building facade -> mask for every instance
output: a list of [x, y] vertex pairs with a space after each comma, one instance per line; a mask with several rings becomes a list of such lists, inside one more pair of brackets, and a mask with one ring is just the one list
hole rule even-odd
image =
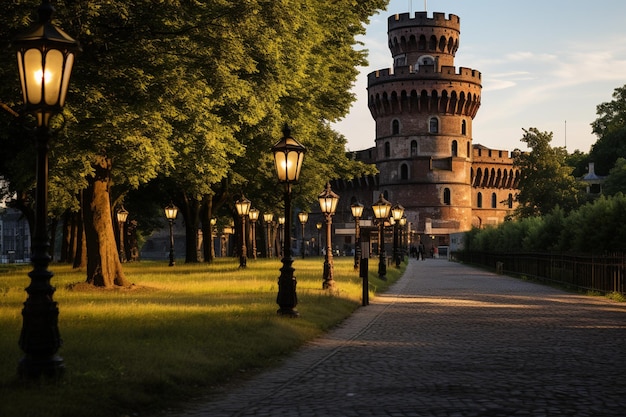
[[18, 210], [6, 208], [0, 208], [0, 263], [26, 263], [30, 262], [31, 237], [28, 222]]
[[388, 43], [393, 59], [393, 68], [373, 71], [368, 76], [368, 107], [376, 123], [375, 147], [354, 153], [353, 158], [375, 164], [379, 170], [378, 178], [338, 181], [333, 186], [342, 197], [346, 206], [357, 200], [368, 206], [382, 193], [391, 203], [404, 206], [411, 233], [436, 245], [447, 245], [451, 234], [501, 222], [514, 210], [516, 189], [519, 179], [519, 171], [513, 167], [513, 155], [507, 151], [490, 149], [473, 143], [472, 123], [481, 105], [481, 73], [475, 69], [454, 67], [454, 57], [459, 47], [460, 35], [460, 17], [436, 12], [431, 18], [424, 12], [416, 12], [413, 17], [408, 13], [392, 15], [388, 19]]

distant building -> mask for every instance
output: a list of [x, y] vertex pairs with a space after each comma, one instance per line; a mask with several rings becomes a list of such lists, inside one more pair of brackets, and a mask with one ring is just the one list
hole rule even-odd
[[602, 185], [606, 177], [604, 176], [598, 176], [595, 172], [595, 162], [589, 162], [588, 167], [588, 173], [581, 178], [582, 181], [585, 185], [587, 194], [594, 196], [599, 196], [602, 192]]
[[0, 263], [13, 263], [30, 262], [30, 256], [31, 240], [30, 229], [27, 220], [23, 217], [22, 213], [17, 210], [9, 208], [0, 208]]

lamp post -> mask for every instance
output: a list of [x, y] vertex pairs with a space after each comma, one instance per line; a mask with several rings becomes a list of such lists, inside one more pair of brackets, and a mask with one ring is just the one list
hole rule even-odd
[[399, 250], [400, 243], [399, 242], [399, 232], [400, 222], [404, 214], [404, 207], [399, 204], [395, 204], [391, 209], [391, 215], [394, 221], [394, 245], [393, 254], [396, 267], [399, 268], [401, 261]]
[[273, 214], [271, 213], [265, 213], [263, 216], [267, 231], [266, 242], [267, 247], [266, 248], [266, 254], [268, 258], [272, 258], [272, 248], [271, 231], [271, 227], [273, 220]]
[[247, 268], [247, 261], [246, 232], [246, 228], [245, 219], [248, 214], [250, 210], [251, 204], [250, 200], [246, 199], [242, 194], [241, 198], [235, 204], [237, 212], [241, 218], [241, 240], [240, 261], [239, 268]]
[[316, 224], [316, 228], [318, 232], [318, 240], [317, 251], [317, 255], [320, 256], [321, 236], [321, 230], [323, 226], [324, 225], [320, 222], [319, 222], [317, 223]]
[[408, 233], [406, 233], [406, 226], [407, 220], [406, 215], [405, 216], [404, 214], [400, 220], [400, 256], [402, 256], [402, 260], [404, 260], [404, 256], [407, 252], [406, 250], [407, 246], [406, 239]]
[[279, 305], [278, 314], [297, 318], [299, 314], [295, 308], [297, 304], [296, 279], [294, 275], [293, 260], [291, 256], [290, 232], [291, 218], [291, 192], [292, 184], [298, 180], [301, 169], [305, 151], [305, 147], [292, 137], [289, 128], [286, 124], [283, 131], [283, 137], [273, 146], [272, 150], [274, 157], [276, 171], [279, 181], [285, 184], [284, 200], [285, 204], [284, 217], [286, 226], [284, 232], [286, 244], [284, 248], [284, 255], [282, 259], [283, 264], [278, 282], [278, 287], [277, 304]]
[[323, 289], [331, 289], [335, 286], [334, 275], [334, 269], [332, 249], [332, 217], [336, 210], [337, 204], [339, 200], [339, 196], [331, 190], [330, 183], [327, 183], [325, 190], [317, 196], [318, 198], [321, 210], [325, 217], [326, 221], [326, 249], [323, 273]]
[[352, 214], [355, 220], [355, 242], [354, 265], [354, 269], [358, 271], [361, 257], [360, 231], [360, 223], [359, 221], [362, 215], [364, 208], [363, 204], [356, 202], [350, 205]]
[[169, 222], [170, 247], [169, 256], [169, 266], [175, 266], [174, 246], [173, 223], [177, 216], [178, 208], [172, 203], [165, 207], [164, 212], [165, 210], [165, 215]]
[[305, 257], [305, 226], [308, 220], [308, 213], [304, 212], [300, 212], [298, 215], [299, 220], [301, 224], [302, 229], [302, 241], [301, 254], [303, 260]]
[[128, 216], [129, 212], [122, 207], [121, 209], [117, 211], [116, 216], [118, 222], [119, 236], [119, 256], [120, 262], [125, 262], [126, 260], [124, 244], [124, 226]]
[[47, 232], [48, 146], [51, 138], [50, 123], [52, 116], [61, 112], [65, 101], [75, 54], [81, 50], [78, 42], [50, 23], [54, 9], [48, 0], [43, 0], [38, 10], [39, 17], [38, 22], [25, 33], [15, 38], [13, 43], [17, 51], [18, 67], [25, 112], [33, 114], [37, 119], [36, 136], [36, 203], [34, 231], [31, 250], [33, 270], [28, 274], [31, 280], [30, 284], [26, 289], [28, 296], [22, 311], [23, 321], [19, 342], [20, 347], [26, 355], [19, 361], [18, 372], [21, 377], [37, 378], [43, 375], [50, 377], [59, 377], [64, 369], [64, 360], [56, 354], [62, 343], [58, 327], [58, 305], [53, 299], [54, 287], [49, 283], [54, 274], [47, 269], [50, 263], [49, 246], [49, 237]]
[[214, 238], [217, 237], [217, 230], [215, 226], [216, 226], [217, 222], [217, 218], [213, 217], [210, 220], [210, 233], [209, 246], [210, 244], [209, 251], [209, 257], [210, 255], [209, 263], [212, 263], [216, 255], [215, 252], [215, 245]]
[[283, 216], [279, 216], [278, 218], [278, 222], [279, 244], [279, 256], [283, 257], [284, 255], [284, 233], [285, 217]]
[[378, 222], [379, 231], [378, 235], [379, 249], [379, 256], [378, 275], [381, 280], [386, 280], [386, 269], [384, 247], [384, 223], [386, 219], [388, 219], [391, 207], [391, 203], [385, 199], [382, 193], [381, 193], [377, 202], [372, 205], [374, 216]]
[[256, 236], [256, 223], [259, 217], [259, 210], [255, 208], [251, 208], [248, 213], [248, 217], [251, 223], [252, 235], [252, 248], [251, 250], [253, 259], [257, 259]]
[[401, 248], [400, 250], [402, 258], [403, 260], [406, 253], [406, 246], [407, 248], [406, 240], [407, 234], [405, 229], [407, 224], [407, 219], [406, 215], [403, 215], [399, 222], [400, 226], [400, 244]]

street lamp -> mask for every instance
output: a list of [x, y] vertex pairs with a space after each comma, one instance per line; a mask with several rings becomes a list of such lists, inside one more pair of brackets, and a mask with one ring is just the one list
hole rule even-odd
[[280, 250], [279, 256], [283, 257], [284, 255], [284, 234], [285, 216], [279, 216], [277, 222], [278, 222], [279, 246], [279, 252]]
[[295, 308], [297, 304], [296, 279], [294, 275], [293, 260], [291, 256], [290, 232], [291, 218], [291, 185], [298, 180], [306, 148], [291, 136], [289, 127], [286, 124], [283, 130], [283, 137], [273, 146], [272, 150], [274, 157], [276, 171], [279, 181], [285, 183], [284, 201], [285, 203], [284, 215], [286, 227], [284, 232], [286, 244], [284, 250], [284, 255], [282, 259], [283, 266], [280, 270], [281, 272], [278, 282], [278, 289], [277, 302], [279, 306], [278, 314], [297, 318], [299, 314]]
[[250, 210], [251, 204], [250, 200], [246, 199], [242, 193], [241, 199], [236, 202], [235, 204], [237, 212], [241, 218], [242, 229], [241, 230], [241, 240], [240, 261], [239, 268], [246, 268], [247, 264], [247, 257], [246, 236], [245, 219], [248, 214]]
[[388, 219], [391, 207], [391, 203], [385, 199], [382, 193], [381, 193], [377, 202], [372, 205], [374, 216], [378, 221], [379, 233], [378, 232], [379, 252], [379, 256], [378, 275], [381, 280], [386, 280], [386, 269], [384, 247], [384, 223], [386, 219]]
[[320, 250], [321, 242], [320, 233], [323, 226], [324, 225], [320, 222], [316, 223], [316, 228], [318, 232], [318, 240], [317, 251], [317, 255], [320, 256]]
[[129, 212], [122, 207], [121, 209], [117, 211], [116, 216], [118, 222], [119, 236], [119, 256], [120, 262], [126, 262], [124, 243], [124, 226], [128, 216]]
[[400, 239], [401, 253], [403, 260], [406, 253], [406, 238], [408, 234], [406, 232], [407, 219], [406, 215], [403, 215], [399, 222], [400, 224]]
[[395, 204], [391, 209], [391, 215], [394, 221], [394, 227], [393, 231], [394, 235], [394, 243], [393, 253], [396, 267], [399, 268], [401, 263], [399, 249], [399, 232], [400, 222], [404, 214], [404, 207], [399, 204]]
[[269, 258], [273, 257], [272, 256], [272, 250], [271, 231], [271, 227], [273, 220], [273, 214], [271, 213], [264, 213], [263, 217], [266, 225], [267, 234], [266, 239], [267, 248], [266, 255]]
[[174, 247], [173, 223], [177, 216], [178, 208], [172, 203], [165, 207], [164, 212], [165, 210], [165, 215], [169, 222], [170, 247], [169, 256], [169, 266], [175, 266]]
[[29, 274], [31, 281], [26, 290], [28, 296], [22, 311], [23, 321], [19, 342], [19, 346], [25, 354], [18, 365], [18, 372], [22, 377], [37, 378], [43, 375], [50, 377], [59, 377], [64, 369], [64, 360], [56, 354], [62, 343], [58, 327], [58, 305], [53, 299], [54, 287], [49, 283], [54, 274], [47, 269], [51, 259], [49, 253], [49, 237], [47, 231], [48, 148], [51, 137], [50, 120], [54, 115], [61, 112], [66, 98], [75, 55], [80, 49], [79, 43], [50, 22], [54, 9], [48, 0], [43, 0], [38, 10], [39, 20], [28, 32], [14, 38], [13, 43], [17, 51], [17, 59], [25, 112], [34, 114], [37, 120], [36, 135], [36, 205], [34, 231], [31, 248], [33, 269]]
[[304, 212], [299, 212], [298, 217], [302, 227], [302, 242], [301, 253], [303, 260], [305, 257], [305, 226], [308, 220], [308, 213]]
[[[214, 238], [217, 237], [217, 231], [216, 226], [217, 222], [217, 218], [213, 217], [209, 219], [210, 229], [210, 234], [208, 243], [209, 245], [209, 252], [208, 256], [209, 256], [208, 262], [211, 263], [213, 262], [216, 255], [215, 252], [215, 245]], [[205, 241], [206, 243], [206, 238]]]
[[331, 190], [330, 183], [327, 183], [325, 190], [317, 196], [318, 198], [321, 210], [325, 217], [326, 221], [326, 249], [323, 273], [323, 289], [332, 289], [335, 283], [334, 278], [334, 269], [332, 249], [332, 217], [336, 210], [337, 204], [339, 200], [339, 196]]
[[355, 220], [355, 242], [354, 265], [354, 269], [358, 271], [361, 257], [360, 232], [360, 223], [359, 221], [363, 213], [364, 207], [362, 203], [356, 202], [350, 205], [352, 214]]
[[248, 213], [248, 217], [251, 223], [252, 233], [252, 255], [253, 259], [257, 259], [256, 236], [256, 223], [259, 217], [259, 210], [255, 208], [251, 208]]

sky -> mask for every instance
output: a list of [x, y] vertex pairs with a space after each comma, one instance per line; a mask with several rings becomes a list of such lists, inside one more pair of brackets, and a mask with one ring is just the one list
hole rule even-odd
[[612, 101], [614, 89], [626, 85], [626, 0], [428, 0], [391, 0], [387, 9], [372, 17], [365, 36], [357, 38], [368, 52], [368, 66], [359, 68], [360, 74], [352, 90], [357, 98], [347, 116], [332, 127], [347, 138], [347, 150], [356, 151], [375, 146], [375, 124], [367, 106], [367, 74], [379, 69], [391, 68], [393, 62], [387, 43], [387, 18], [395, 13], [420, 12], [453, 14], [460, 17], [460, 40], [454, 66], [479, 70], [482, 75], [481, 106], [473, 122], [473, 143], [500, 150], [527, 149], [521, 141], [523, 130], [533, 127], [553, 134], [552, 146], [566, 146], [569, 153], [577, 149], [587, 153], [598, 138], [591, 132], [591, 123], [597, 118], [596, 105]]

